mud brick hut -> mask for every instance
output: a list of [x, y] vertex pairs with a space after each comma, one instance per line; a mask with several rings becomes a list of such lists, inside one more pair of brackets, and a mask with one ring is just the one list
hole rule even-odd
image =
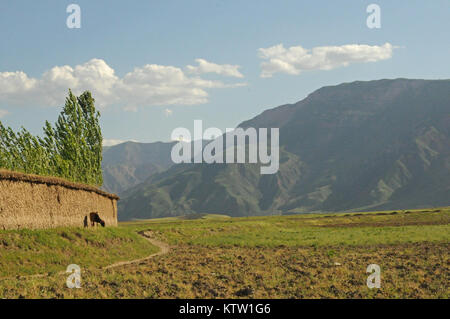
[[71, 182], [61, 178], [49, 177], [13, 172], [5, 170], [0, 170], [0, 229], [19, 229], [23, 228], [38, 229], [66, 226], [74, 226], [83, 227], [84, 218], [91, 212], [98, 212], [99, 216], [104, 220], [107, 226], [117, 226], [117, 201], [119, 197], [114, 194], [107, 193], [92, 186]]

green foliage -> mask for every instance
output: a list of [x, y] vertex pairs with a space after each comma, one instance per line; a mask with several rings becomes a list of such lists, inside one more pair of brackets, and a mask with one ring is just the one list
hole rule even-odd
[[121, 225], [139, 230], [144, 230], [151, 228], [154, 232], [164, 235], [161, 239], [173, 245], [183, 244], [198, 245], [205, 247], [294, 247], [298, 246], [327, 247], [327, 256], [334, 256], [333, 246], [389, 245], [416, 242], [448, 242], [450, 231], [450, 206], [433, 212], [420, 210], [416, 211], [400, 212], [394, 215], [387, 212], [362, 213], [358, 215], [354, 214], [337, 214], [325, 215], [317, 214], [232, 218], [204, 218], [189, 220], [179, 217], [127, 222]]
[[43, 129], [44, 133], [43, 138], [31, 135], [23, 126], [16, 134], [10, 127], [6, 128], [0, 121], [0, 167], [10, 170], [49, 176], [59, 176], [73, 181], [100, 186], [103, 182], [101, 169], [102, 153], [102, 136], [99, 121], [100, 114], [95, 108], [91, 93], [87, 91], [77, 97], [69, 89], [69, 95], [66, 99], [65, 105], [54, 128], [47, 120]]
[[13, 277], [17, 275], [30, 275], [64, 270], [70, 263], [80, 264], [84, 269], [102, 267], [120, 261], [141, 258], [159, 250], [141, 236], [131, 229], [112, 227], [93, 229], [73, 228], [65, 227], [56, 229], [34, 230], [29, 229], [0, 231], [0, 248], [1, 252], [0, 265], [0, 277]]

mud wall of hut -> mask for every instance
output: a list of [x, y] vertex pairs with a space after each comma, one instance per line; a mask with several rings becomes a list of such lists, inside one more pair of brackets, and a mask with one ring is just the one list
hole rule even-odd
[[105, 221], [106, 226], [117, 226], [117, 202], [119, 198], [115, 195], [104, 192], [92, 186], [74, 183], [58, 178], [38, 176], [7, 171], [0, 171], [0, 229], [19, 229], [24, 228], [37, 229], [61, 227], [67, 226], [84, 227], [84, 217], [89, 217], [89, 212], [98, 212], [100, 218]]

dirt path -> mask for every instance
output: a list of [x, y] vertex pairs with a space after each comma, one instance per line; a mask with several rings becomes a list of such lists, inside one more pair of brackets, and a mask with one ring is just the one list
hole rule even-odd
[[160, 248], [160, 251], [152, 254], [146, 257], [129, 261], [125, 261], [119, 262], [103, 267], [102, 269], [109, 269], [118, 267], [142, 262], [150, 259], [154, 257], [168, 253], [170, 249], [170, 247], [168, 244], [158, 240], [154, 239], [151, 231], [144, 231], [139, 233], [142, 236], [150, 242], [151, 244]]
[[[170, 246], [166, 243], [153, 238], [153, 234], [152, 231], [143, 231], [138, 233], [147, 240], [153, 245], [159, 247], [160, 251], [143, 258], [133, 260], [117, 262], [113, 264], [99, 268], [104, 270], [143, 262], [160, 255], [167, 254], [170, 250]], [[4, 277], [0, 278], [0, 280], [12, 279], [16, 279], [21, 280], [19, 279], [39, 278], [46, 277], [50, 275], [49, 273], [42, 273], [44, 274], [24, 275], [26, 276], [19, 275], [11, 277]], [[66, 274], [68, 273], [65, 271], [61, 271], [53, 274], [57, 275]]]

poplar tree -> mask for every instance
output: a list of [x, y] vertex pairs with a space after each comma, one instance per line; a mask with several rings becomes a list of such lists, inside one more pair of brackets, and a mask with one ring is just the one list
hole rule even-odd
[[86, 91], [77, 98], [69, 88], [69, 94], [54, 128], [47, 120], [43, 129], [44, 133], [42, 138], [34, 136], [23, 127], [17, 134], [9, 127], [4, 127], [0, 120], [0, 167], [21, 172], [63, 177], [73, 181], [91, 184], [98, 186], [102, 185], [102, 172], [101, 168], [102, 154], [102, 136], [99, 122], [100, 114], [95, 108], [95, 101], [90, 92]]

